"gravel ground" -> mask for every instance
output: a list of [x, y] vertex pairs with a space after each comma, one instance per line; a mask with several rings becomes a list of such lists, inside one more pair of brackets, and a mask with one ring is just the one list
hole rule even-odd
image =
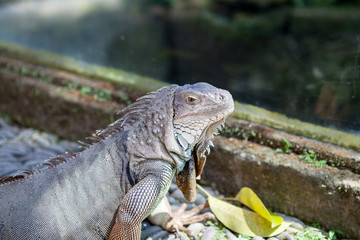
[[[40, 132], [36, 130], [27, 128], [21, 128], [7, 124], [4, 120], [0, 118], [0, 177], [14, 175], [18, 174], [20, 169], [31, 169], [29, 170], [40, 169], [45, 166], [38, 165], [50, 157], [54, 157], [67, 151], [72, 152], [79, 151], [79, 144], [74, 142], [59, 139], [58, 137], [51, 134]], [[286, 220], [293, 222], [287, 230], [276, 237], [268, 238], [270, 240], [316, 239], [336, 239], [326, 237], [329, 233], [313, 227], [308, 226], [298, 219], [280, 213], [276, 213], [281, 216]], [[265, 239], [259, 236], [253, 237], [240, 236], [223, 227], [219, 227], [213, 224], [208, 223], [195, 223], [188, 226], [200, 240], [221, 239], [247, 239], [258, 240]], [[183, 233], [168, 233], [158, 226], [151, 225], [146, 219], [142, 224], [142, 239], [150, 239], [186, 240], [190, 238]], [[171, 205], [172, 210], [176, 210], [181, 204], [186, 202], [181, 192], [173, 182], [168, 194], [168, 198]], [[195, 202], [188, 205], [188, 210], [206, 201], [205, 196], [198, 194], [197, 198]], [[218, 193], [209, 188], [205, 188], [208, 192], [214, 196], [218, 196]], [[208, 208], [203, 211], [209, 211]]]

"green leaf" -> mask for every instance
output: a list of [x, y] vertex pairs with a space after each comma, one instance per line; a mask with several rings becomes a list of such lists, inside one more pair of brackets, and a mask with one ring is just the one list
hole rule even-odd
[[333, 239], [334, 238], [336, 234], [335, 231], [331, 230], [332, 231], [329, 231], [328, 235], [329, 239]]

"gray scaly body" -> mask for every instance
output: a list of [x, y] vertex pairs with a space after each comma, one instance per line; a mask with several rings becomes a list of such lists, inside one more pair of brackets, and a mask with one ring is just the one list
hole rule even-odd
[[95, 142], [87, 147], [84, 151], [49, 160], [49, 168], [44, 170], [19, 176], [0, 179], [0, 239], [140, 239], [141, 221], [146, 218], [164, 197], [174, 176], [177, 175], [178, 184], [187, 199], [194, 200], [195, 177], [200, 175], [211, 143], [210, 139], [233, 109], [233, 101], [229, 93], [205, 83], [198, 84], [181, 86], [171, 85], [149, 94], [139, 99], [122, 112], [122, 117], [107, 128], [97, 133], [94, 138]]

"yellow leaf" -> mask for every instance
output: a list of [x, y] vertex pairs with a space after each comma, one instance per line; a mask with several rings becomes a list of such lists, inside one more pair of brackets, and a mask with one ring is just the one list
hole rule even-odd
[[208, 201], [211, 209], [214, 214], [225, 226], [233, 231], [250, 236], [256, 236], [269, 237], [277, 235], [286, 230], [286, 228], [292, 223], [288, 222], [283, 222], [282, 218], [268, 211], [261, 201], [251, 189], [245, 187], [245, 191], [241, 190], [236, 197], [236, 200], [241, 200], [247, 206], [257, 212], [249, 211], [233, 205], [225, 201], [215, 198], [205, 191], [202, 187], [198, 185], [198, 188], [204, 192], [208, 197]]
[[235, 198], [261, 216], [266, 219], [271, 223], [271, 227], [273, 228], [281, 224], [283, 221], [282, 217], [276, 215], [268, 211], [264, 204], [262, 202], [258, 197], [251, 189], [247, 187], [243, 187], [240, 191], [236, 196]]
[[269, 237], [277, 235], [286, 230], [286, 228], [292, 223], [285, 222], [274, 228], [271, 227], [271, 222], [254, 212], [237, 207], [231, 204], [213, 197], [210, 195], [208, 199], [210, 207], [212, 211], [215, 215], [225, 226], [233, 231], [250, 236], [256, 236]]

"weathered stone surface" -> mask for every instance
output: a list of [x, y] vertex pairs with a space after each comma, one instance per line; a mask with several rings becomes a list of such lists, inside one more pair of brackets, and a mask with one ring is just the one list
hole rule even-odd
[[229, 195], [234, 195], [244, 186], [250, 187], [262, 199], [266, 206], [278, 211], [294, 216], [310, 222], [318, 222], [330, 229], [341, 229], [348, 235], [355, 238], [360, 238], [359, 228], [360, 222], [360, 175], [344, 170], [327, 166], [319, 169], [312, 164], [303, 163], [295, 154], [276, 153], [273, 149], [253, 143], [232, 138], [218, 137], [214, 139], [215, 148], [208, 158], [203, 177], [213, 184], [220, 190]]

